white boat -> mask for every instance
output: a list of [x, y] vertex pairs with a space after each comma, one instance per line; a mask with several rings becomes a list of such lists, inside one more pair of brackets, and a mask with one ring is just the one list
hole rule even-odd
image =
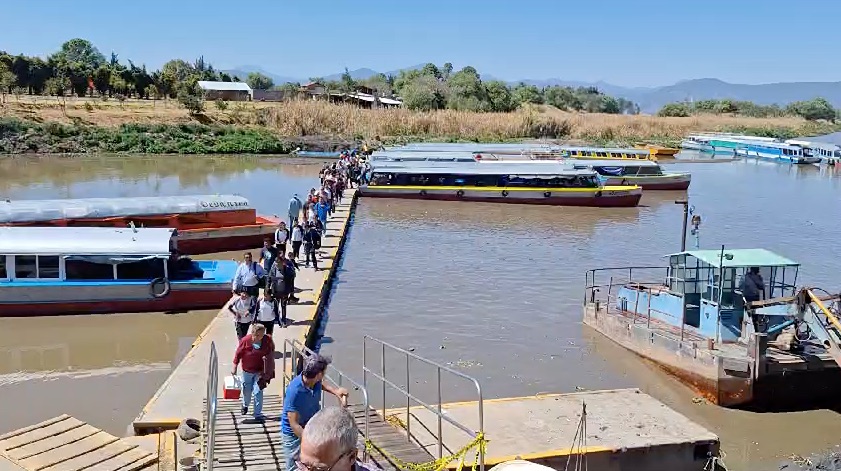
[[733, 150], [737, 156], [749, 158], [753, 158], [775, 162], [795, 164], [813, 164], [820, 163], [822, 158], [811, 155], [809, 147], [804, 147], [782, 143], [772, 142], [761, 142], [741, 141], [741, 146]]
[[441, 162], [424, 165], [385, 162], [374, 166], [366, 175], [367, 183], [360, 186], [360, 194], [364, 196], [418, 199], [469, 201], [570, 206], [625, 207], [637, 206], [643, 192], [639, 186], [607, 186], [602, 184], [597, 173], [590, 169], [576, 169], [554, 163], [538, 165], [519, 162], [502, 162], [491, 164], [472, 162], [445, 164]]
[[841, 158], [841, 147], [831, 143], [795, 139], [785, 140], [786, 144], [798, 146], [809, 149], [811, 152], [812, 156], [819, 157], [826, 162], [838, 162]]
[[0, 316], [30, 316], [126, 312], [177, 311], [196, 309], [221, 308], [231, 296], [231, 284], [237, 265], [234, 261], [194, 260], [176, 256], [176, 229], [158, 228], [53, 227], [0, 227]]

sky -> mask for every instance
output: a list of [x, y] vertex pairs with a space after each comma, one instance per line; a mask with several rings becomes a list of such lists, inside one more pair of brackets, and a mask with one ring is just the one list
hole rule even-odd
[[506, 80], [555, 78], [638, 87], [669, 85], [685, 79], [717, 78], [734, 83], [757, 83], [841, 80], [841, 63], [838, 59], [836, 22], [841, 15], [841, 0], [659, 0], [483, 0], [347, 0], [291, 1], [147, 0], [139, 2], [80, 0], [1, 0], [0, 50], [44, 57], [56, 51], [64, 41], [77, 37], [88, 39], [106, 56], [115, 51], [123, 62], [128, 59], [155, 69], [173, 57], [191, 60], [201, 56], [221, 70], [252, 64], [278, 75], [307, 79], [365, 67], [384, 72], [425, 63], [453, 63], [456, 69], [470, 64], [483, 74]]

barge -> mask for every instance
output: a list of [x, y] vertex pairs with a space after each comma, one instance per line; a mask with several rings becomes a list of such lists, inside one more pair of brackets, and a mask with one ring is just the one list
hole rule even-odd
[[[593, 269], [587, 272], [583, 314], [584, 323], [625, 348], [657, 364], [688, 384], [713, 403], [725, 406], [742, 406], [756, 401], [775, 404], [836, 399], [841, 391], [841, 322], [837, 319], [841, 305], [838, 294], [817, 295], [815, 290], [796, 288], [799, 264], [775, 253], [762, 249], [724, 250], [694, 250], [669, 255], [669, 267], [633, 267]], [[745, 277], [761, 287], [762, 298], [758, 300], [746, 294]]]
[[156, 197], [64, 199], [58, 200], [7, 200], [0, 203], [0, 226], [21, 227], [41, 226], [56, 227], [78, 227], [82, 226], [123, 228], [131, 226], [172, 228], [177, 230], [178, 250], [184, 254], [193, 255], [247, 249], [261, 246], [266, 237], [273, 238], [278, 219], [258, 215], [247, 198], [233, 195], [196, 195]]
[[231, 298], [231, 284], [237, 265], [235, 261], [196, 261], [176, 255], [175, 229], [161, 228], [39, 227], [0, 227], [0, 317], [133, 312], [163, 312], [222, 307]]
[[488, 202], [565, 206], [632, 207], [639, 205], [643, 190], [638, 186], [606, 186], [601, 183], [596, 172], [588, 169], [575, 169], [556, 166], [538, 166], [521, 163], [501, 163], [490, 165], [471, 163], [437, 165], [376, 166], [370, 170], [366, 183], [360, 186], [360, 194], [364, 196], [415, 199]]

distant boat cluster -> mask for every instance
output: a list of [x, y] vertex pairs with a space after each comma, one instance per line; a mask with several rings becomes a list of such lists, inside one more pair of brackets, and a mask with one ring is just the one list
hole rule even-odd
[[688, 136], [681, 143], [682, 149], [718, 154], [728, 154], [741, 157], [795, 164], [818, 164], [824, 162], [832, 165], [841, 160], [841, 147], [834, 144], [799, 139], [781, 140], [773, 138], [734, 134], [701, 133]]

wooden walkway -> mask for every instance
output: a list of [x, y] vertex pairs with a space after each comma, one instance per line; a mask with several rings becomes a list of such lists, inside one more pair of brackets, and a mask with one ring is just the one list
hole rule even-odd
[[158, 462], [158, 456], [67, 415], [63, 415], [37, 424], [0, 435], [0, 455], [26, 471], [122, 471], [136, 471], [150, 466]]
[[[217, 413], [214, 453], [214, 468], [223, 471], [265, 471], [285, 469], [285, 460], [280, 438], [280, 417], [282, 410], [282, 398], [275, 395], [264, 395], [263, 411], [266, 421], [259, 423], [244, 423], [239, 400], [229, 400], [219, 399]], [[369, 431], [371, 440], [390, 455], [407, 462], [420, 463], [431, 461], [433, 457], [420, 446], [407, 440], [405, 433], [386, 422], [377, 412], [369, 408]], [[379, 452], [375, 450], [370, 458], [383, 470], [397, 470], [396, 466]], [[359, 427], [361, 436], [364, 429], [364, 406], [350, 406], [349, 410], [353, 413]]]

